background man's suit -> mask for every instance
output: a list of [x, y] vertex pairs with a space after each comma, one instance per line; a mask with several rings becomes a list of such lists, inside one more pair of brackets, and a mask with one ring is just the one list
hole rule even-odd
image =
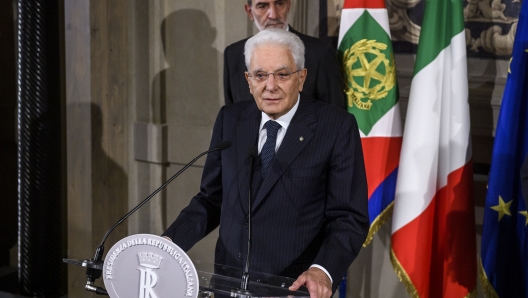
[[[344, 94], [344, 88], [343, 79], [336, 56], [336, 50], [331, 45], [320, 39], [299, 33], [290, 26], [289, 31], [298, 35], [305, 45], [305, 66], [308, 70], [308, 74], [304, 86], [302, 93], [312, 98], [325, 102], [333, 104], [346, 110], [346, 102]], [[248, 84], [243, 73], [247, 70], [245, 63], [244, 52], [244, 47], [247, 39], [243, 39], [226, 47], [224, 54], [224, 89], [225, 103], [228, 104], [245, 100], [254, 100], [249, 91]]]
[[[361, 144], [356, 121], [354, 116], [334, 106], [315, 101], [301, 95], [298, 109], [272, 162], [265, 179], [259, 182], [259, 191], [253, 195], [252, 258], [250, 269], [296, 278], [312, 264], [322, 265], [331, 274], [334, 290], [357, 255], [365, 239], [369, 226], [366, 182]], [[215, 123], [211, 144], [211, 148], [222, 141], [229, 140], [234, 144], [224, 151], [210, 153], [207, 158], [202, 178], [200, 193], [196, 196], [164, 234], [169, 237], [184, 250], [188, 250], [196, 243], [220, 224], [220, 230], [215, 252], [215, 263], [243, 268], [247, 249], [247, 230], [245, 226], [248, 213], [249, 165], [248, 153], [252, 147], [256, 146], [261, 115], [254, 101], [245, 101], [222, 107]], [[259, 171], [255, 169], [255, 176], [259, 176]]]

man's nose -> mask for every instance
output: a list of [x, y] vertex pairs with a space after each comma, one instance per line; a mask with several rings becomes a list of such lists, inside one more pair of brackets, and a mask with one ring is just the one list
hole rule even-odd
[[266, 90], [267, 90], [271, 91], [276, 90], [277, 86], [277, 82], [273, 74], [269, 74], [267, 79], [266, 82]]
[[277, 9], [275, 5], [274, 4], [270, 4], [268, 11], [268, 18], [271, 19], [276, 19], [277, 17]]

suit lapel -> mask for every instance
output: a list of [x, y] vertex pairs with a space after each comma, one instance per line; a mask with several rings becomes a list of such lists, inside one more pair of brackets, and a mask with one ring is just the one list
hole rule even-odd
[[315, 126], [317, 119], [315, 109], [314, 102], [307, 98], [301, 95], [301, 97], [298, 109], [291, 122], [284, 138], [275, 156], [272, 161], [266, 177], [263, 181], [252, 208], [254, 210], [260, 205], [265, 197], [283, 174], [284, 172], [304, 149], [314, 136]]
[[237, 169], [239, 169], [238, 174], [238, 187], [240, 194], [241, 202], [246, 213], [248, 209], [249, 180], [249, 168], [250, 168], [248, 156], [251, 148], [257, 144], [258, 130], [261, 119], [261, 113], [255, 103], [245, 110], [243, 116], [236, 126], [237, 160]]
[[289, 25], [289, 27], [288, 31], [297, 35], [301, 34], [300, 33], [300, 32], [297, 31], [290, 26], [292, 25]]

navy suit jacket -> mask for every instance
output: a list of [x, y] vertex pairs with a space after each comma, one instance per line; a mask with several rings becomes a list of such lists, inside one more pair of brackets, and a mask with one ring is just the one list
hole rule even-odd
[[[302, 93], [312, 98], [325, 102], [333, 104], [341, 108], [346, 109], [346, 98], [344, 92], [344, 82], [337, 59], [336, 49], [326, 42], [320, 39], [297, 32], [290, 26], [289, 31], [299, 36], [305, 46], [305, 67], [308, 71], [307, 77], [304, 85]], [[249, 91], [248, 84], [243, 73], [247, 70], [245, 63], [244, 48], [247, 38], [230, 45], [224, 50], [224, 75], [223, 73], [225, 103], [229, 104], [245, 100], [254, 100]]]
[[[354, 116], [334, 106], [309, 99], [301, 94], [298, 108], [289, 126], [285, 136], [257, 193], [253, 195], [254, 201], [252, 208], [252, 245], [251, 270], [296, 278], [312, 264], [322, 265], [332, 276], [334, 290], [357, 255], [366, 237], [369, 228], [367, 188], [361, 143], [357, 124]], [[244, 268], [247, 247], [247, 228], [249, 181], [249, 149], [256, 146], [261, 115], [254, 101], [246, 101], [222, 107], [215, 124], [210, 148], [223, 141], [230, 140], [233, 145], [224, 151], [209, 153], [204, 168], [200, 191], [163, 235], [169, 237], [184, 250], [188, 250], [196, 243], [219, 225], [219, 235], [215, 252], [215, 263]]]

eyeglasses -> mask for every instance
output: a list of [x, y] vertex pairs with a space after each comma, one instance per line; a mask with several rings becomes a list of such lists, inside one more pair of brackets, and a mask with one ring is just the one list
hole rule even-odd
[[273, 75], [276, 81], [279, 82], [284, 82], [289, 80], [292, 74], [296, 73], [302, 70], [303, 69], [299, 69], [299, 70], [292, 72], [291, 72], [284, 70], [279, 71], [275, 73], [268, 73], [261, 71], [257, 71], [253, 73], [250, 73], [246, 72], [247, 76], [260, 83], [268, 80], [268, 75]]

